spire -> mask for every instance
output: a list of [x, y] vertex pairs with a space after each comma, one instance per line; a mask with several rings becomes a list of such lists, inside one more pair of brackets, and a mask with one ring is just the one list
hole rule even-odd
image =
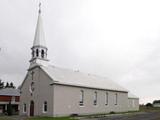
[[35, 34], [33, 45], [33, 47], [36, 46], [41, 46], [46, 47], [45, 40], [45, 38], [43, 28], [43, 24], [41, 14], [41, 3], [39, 3], [39, 7], [38, 16], [37, 24]]
[[32, 61], [39, 59], [42, 61], [48, 61], [47, 56], [47, 48], [45, 42], [45, 38], [43, 29], [43, 25], [41, 15], [41, 3], [39, 3], [39, 7], [38, 16], [37, 24], [35, 34], [33, 45], [32, 49], [31, 47], [32, 53], [32, 57], [30, 62], [34, 62]]

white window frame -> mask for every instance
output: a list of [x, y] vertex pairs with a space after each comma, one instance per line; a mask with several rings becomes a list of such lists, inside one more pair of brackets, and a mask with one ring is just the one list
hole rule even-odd
[[80, 93], [80, 97], [79, 106], [83, 107], [84, 105], [84, 90], [81, 90]]
[[115, 93], [115, 105], [118, 105], [118, 95], [119, 94]]
[[[46, 101], [44, 101], [43, 106], [43, 113], [47, 113], [48, 111], [48, 102]], [[45, 107], [47, 107], [46, 110], [45, 112]]]
[[26, 113], [27, 111], [27, 106], [25, 102], [23, 105], [23, 113]]
[[93, 105], [96, 106], [97, 106], [97, 101], [98, 95], [97, 91], [94, 92], [94, 96]]
[[135, 107], [135, 101], [136, 100], [132, 99], [132, 107]]
[[108, 105], [109, 97], [108, 98], [109, 95], [107, 91], [105, 94], [105, 105]]

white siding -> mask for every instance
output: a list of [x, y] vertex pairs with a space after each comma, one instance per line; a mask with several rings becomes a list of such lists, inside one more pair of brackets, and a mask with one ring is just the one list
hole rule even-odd
[[[106, 101], [105, 100], [106, 90], [98, 90], [85, 88], [81, 88], [75, 87], [58, 85], [54, 85], [54, 115], [57, 116], [63, 116], [73, 114], [85, 114], [104, 113], [108, 113], [112, 111], [119, 112], [123, 112], [128, 111], [128, 107], [127, 109], [128, 103], [128, 98], [127, 93], [121, 92], [107, 91], [108, 93], [108, 105], [105, 105]], [[83, 107], [79, 106], [79, 99], [80, 91], [83, 90], [84, 92], [84, 105]], [[93, 103], [95, 92], [96, 90], [97, 92], [97, 104], [96, 107]], [[116, 106], [114, 103], [114, 99], [116, 92], [118, 96], [118, 103]]]
[[128, 111], [138, 111], [139, 109], [139, 99], [137, 98], [128, 98]]

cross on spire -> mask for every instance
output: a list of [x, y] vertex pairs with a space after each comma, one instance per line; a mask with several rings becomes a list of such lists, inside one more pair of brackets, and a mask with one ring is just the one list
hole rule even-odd
[[47, 49], [45, 41], [45, 37], [43, 29], [42, 19], [41, 14], [41, 2], [39, 2], [38, 17], [37, 23], [36, 27], [34, 40], [32, 49], [32, 57], [30, 62], [33, 62], [35, 60], [37, 61], [38, 58], [41, 62], [43, 60], [47, 61]]
[[39, 13], [41, 13], [41, 2], [39, 2]]

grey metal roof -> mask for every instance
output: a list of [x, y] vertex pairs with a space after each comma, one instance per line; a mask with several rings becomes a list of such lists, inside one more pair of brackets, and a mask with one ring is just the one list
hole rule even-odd
[[68, 69], [64, 69], [57, 67], [49, 65], [43, 66], [45, 65], [41, 65], [41, 67], [52, 79], [54, 84], [55, 83], [64, 84], [69, 85], [85, 87], [101, 89], [110, 90], [119, 91], [128, 92], [128, 90], [127, 90], [114, 82], [111, 80], [107, 78], [98, 76], [97, 75], [93, 75], [84, 73], [77, 71], [70, 70]]
[[0, 89], [0, 95], [3, 96], [1, 95], [6, 96], [20, 96], [20, 90], [19, 89], [7, 88], [3, 88], [5, 89]]

